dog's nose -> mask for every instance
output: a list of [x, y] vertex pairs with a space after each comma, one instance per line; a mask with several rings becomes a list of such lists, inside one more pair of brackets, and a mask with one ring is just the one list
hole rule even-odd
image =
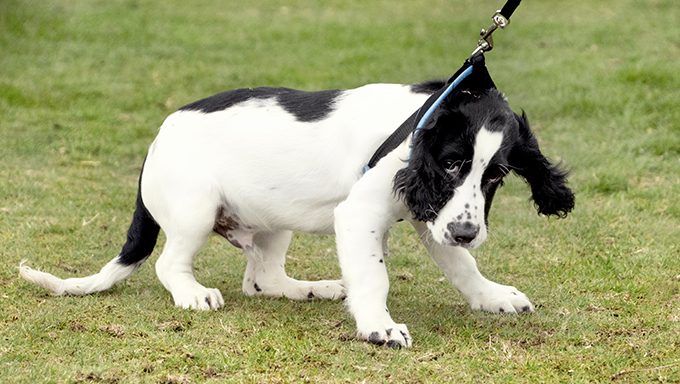
[[456, 243], [461, 244], [468, 244], [474, 240], [477, 235], [479, 231], [479, 226], [475, 225], [470, 222], [465, 222], [461, 223], [455, 222], [451, 222], [447, 226], [450, 236]]

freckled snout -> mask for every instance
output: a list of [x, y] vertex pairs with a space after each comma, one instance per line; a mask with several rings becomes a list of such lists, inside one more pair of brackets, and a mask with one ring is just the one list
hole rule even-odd
[[447, 225], [447, 231], [444, 235], [445, 239], [453, 245], [467, 246], [474, 241], [478, 234], [480, 229], [478, 225], [475, 225], [468, 221], [463, 222], [452, 222]]

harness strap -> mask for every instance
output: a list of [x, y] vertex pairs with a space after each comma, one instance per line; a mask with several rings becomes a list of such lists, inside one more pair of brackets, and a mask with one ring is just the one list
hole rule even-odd
[[467, 60], [464, 66], [460, 69], [463, 69], [458, 76], [452, 77], [453, 81], [451, 79], [447, 82], [448, 86], [444, 88], [444, 90], [430, 106], [418, 121], [416, 127], [415, 126], [416, 131], [423, 128], [430, 118], [434, 112], [441, 104], [448, 95], [466, 78], [471, 74], [473, 70], [473, 66], [471, 66]]
[[463, 65], [446, 83], [443, 87], [431, 95], [420, 108], [410, 115], [378, 148], [364, 168], [364, 172], [376, 165], [378, 161], [400, 145], [412, 133], [417, 130], [423, 129], [427, 129], [427, 124], [431, 119], [433, 113], [440, 104], [452, 93], [454, 89], [462, 88], [473, 89], [485, 89], [496, 88], [485, 66], [484, 54], [479, 54], [465, 61]]
[[398, 127], [378, 148], [369, 161], [364, 167], [364, 173], [375, 166], [377, 162], [390, 152], [399, 146], [414, 130], [416, 122], [416, 117], [419, 111], [418, 109]]

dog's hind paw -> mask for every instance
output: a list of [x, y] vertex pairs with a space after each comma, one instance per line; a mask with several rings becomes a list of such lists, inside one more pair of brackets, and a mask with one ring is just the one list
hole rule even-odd
[[341, 280], [322, 280], [324, 281], [306, 282], [307, 299], [317, 298], [335, 300], [343, 300], [346, 296], [346, 292]]
[[270, 282], [261, 280], [255, 283], [249, 280], [243, 283], [243, 292], [249, 296], [284, 297], [293, 300], [304, 301], [314, 299], [320, 299], [341, 300], [346, 297], [346, 292], [341, 280], [300, 281], [287, 277], [282, 281], [278, 281]]

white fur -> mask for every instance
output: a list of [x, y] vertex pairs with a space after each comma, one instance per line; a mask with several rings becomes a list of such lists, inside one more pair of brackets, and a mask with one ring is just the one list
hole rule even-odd
[[114, 258], [101, 269], [99, 273], [87, 277], [79, 278], [75, 278], [61, 279], [51, 274], [33, 269], [26, 265], [24, 260], [21, 262], [19, 268], [20, 275], [25, 279], [52, 292], [54, 295], [63, 295], [67, 294], [76, 295], [85, 295], [90, 293], [99, 292], [110, 288], [117, 282], [124, 279], [129, 276], [136, 270], [137, 266], [133, 265], [127, 266], [119, 264], [117, 258]]
[[[220, 292], [197, 283], [193, 273], [193, 258], [213, 231], [217, 211], [221, 207], [240, 223], [239, 228], [230, 232], [231, 240], [241, 245], [248, 260], [243, 285], [245, 294], [284, 297], [300, 300], [316, 297], [333, 299], [347, 296], [347, 307], [356, 320], [359, 337], [377, 343], [409, 347], [412, 340], [407, 328], [392, 319], [386, 305], [389, 284], [384, 257], [384, 239], [391, 225], [401, 219], [410, 220], [410, 214], [392, 190], [394, 176], [409, 157], [409, 139], [362, 176], [362, 169], [380, 143], [426, 100], [427, 95], [414, 93], [405, 85], [374, 84], [343, 92], [330, 115], [320, 121], [299, 122], [273, 99], [247, 101], [218, 112], [178, 111], [167, 117], [150, 147], [141, 180], [142, 198], [150, 213], [166, 234], [166, 243], [156, 263], [157, 276], [180, 308], [217, 309], [225, 304]], [[472, 171], [430, 229], [434, 242], [426, 241], [430, 254], [475, 309], [512, 312], [532, 305], [516, 289], [491, 282], [480, 274], [472, 257], [463, 248], [443, 246], [446, 224], [458, 216], [466, 203], [474, 207], [474, 222], [484, 228], [483, 198], [479, 186], [486, 163], [498, 149], [503, 135], [482, 129], [477, 137]], [[294, 280], [285, 274], [284, 262], [293, 231], [336, 234], [338, 254], [343, 280], [312, 282]], [[114, 259], [98, 274], [84, 278], [63, 280], [22, 265], [20, 272], [23, 277], [57, 293], [83, 294], [103, 290], [132, 273], [136, 266], [122, 267]], [[424, 224], [415, 222], [422, 238], [426, 240]]]

